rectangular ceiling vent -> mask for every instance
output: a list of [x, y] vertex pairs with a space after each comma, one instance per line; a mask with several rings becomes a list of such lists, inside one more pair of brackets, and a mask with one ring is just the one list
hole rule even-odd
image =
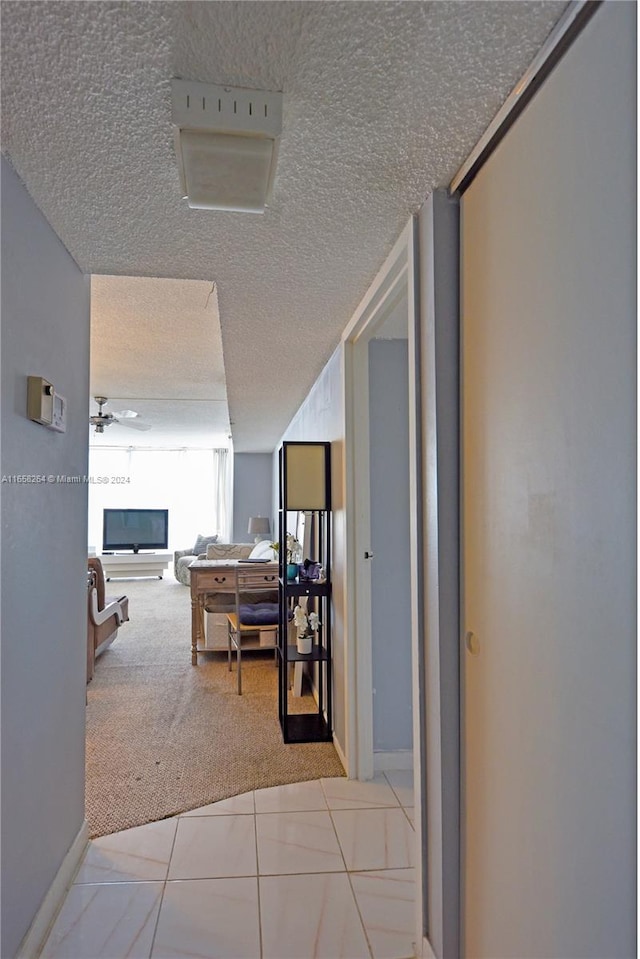
[[191, 208], [243, 212], [263, 213], [270, 196], [275, 175], [278, 141], [282, 126], [282, 93], [238, 88], [174, 79], [172, 83], [172, 123], [182, 191]]

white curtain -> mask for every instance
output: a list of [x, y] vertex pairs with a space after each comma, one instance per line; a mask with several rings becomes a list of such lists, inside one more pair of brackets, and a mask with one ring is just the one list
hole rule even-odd
[[94, 448], [89, 449], [89, 544], [99, 551], [102, 544], [102, 514], [104, 508], [167, 508], [169, 512], [169, 549], [184, 549], [194, 544], [198, 534], [207, 535], [217, 533], [221, 541], [229, 541], [231, 511], [228, 476], [230, 457], [227, 449], [181, 450], [156, 450], [129, 448]]
[[232, 466], [233, 458], [228, 449], [212, 450], [214, 454], [213, 470], [214, 476], [213, 488], [214, 492], [214, 504], [215, 514], [218, 519], [218, 530], [220, 542], [231, 542], [232, 535], [231, 522], [233, 511], [232, 497], [233, 479]]

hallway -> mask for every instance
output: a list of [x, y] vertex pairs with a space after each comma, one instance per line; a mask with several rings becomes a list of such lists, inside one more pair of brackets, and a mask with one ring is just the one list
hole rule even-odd
[[41, 954], [43, 959], [171, 959], [196, 956], [205, 959], [409, 959], [414, 953], [414, 849], [412, 772], [400, 771], [377, 775], [372, 782], [327, 779], [257, 790], [158, 822], [120, 832], [92, 841]]

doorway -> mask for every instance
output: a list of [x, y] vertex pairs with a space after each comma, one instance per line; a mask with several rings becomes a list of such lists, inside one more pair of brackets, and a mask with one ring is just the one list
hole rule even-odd
[[[386, 519], [380, 516], [386, 508], [407, 532], [399, 563], [404, 564], [404, 577], [393, 576], [394, 582], [385, 586], [393, 610], [399, 614], [407, 638], [405, 656], [411, 663], [413, 637], [417, 643], [420, 591], [418, 546], [416, 534], [420, 498], [417, 471], [416, 416], [410, 413], [415, 404], [416, 378], [410, 371], [416, 348], [413, 284], [413, 220], [401, 236], [370, 290], [368, 301], [344, 333], [347, 421], [346, 463], [349, 530], [349, 555], [348, 572], [352, 588], [346, 592], [355, 598], [348, 611], [347, 625], [354, 642], [349, 644], [350, 691], [355, 687], [356, 696], [349, 696], [347, 751], [350, 777], [369, 780], [375, 772], [374, 752], [382, 752], [384, 718], [392, 688], [378, 690], [375, 684], [385, 659], [381, 623], [374, 623], [374, 615], [382, 609], [379, 596], [372, 595], [382, 584], [391, 564], [383, 554]], [[403, 743], [399, 750], [411, 756], [412, 742], [404, 722], [388, 742]], [[393, 493], [394, 482], [403, 487], [404, 502]], [[390, 432], [400, 424], [403, 435], [390, 437]], [[384, 445], [389, 442], [393, 448], [385, 458]], [[405, 697], [411, 703], [412, 691], [409, 685]], [[393, 503], [384, 501], [391, 490]], [[400, 611], [401, 599], [405, 599], [405, 609]], [[379, 544], [378, 556], [373, 544]]]
[[368, 342], [369, 432], [370, 547], [368, 562], [371, 585], [372, 708], [373, 772], [412, 769], [412, 719], [411, 609], [409, 490], [408, 302], [405, 288], [399, 291], [399, 297]]
[[[376, 772], [376, 754], [379, 770], [395, 761], [405, 768], [413, 768], [416, 814], [416, 941], [422, 944], [424, 907], [422, 872], [424, 865], [421, 791], [423, 732], [423, 676], [421, 644], [422, 576], [421, 544], [422, 506], [419, 443], [419, 341], [417, 323], [415, 273], [418, 220], [410, 220], [344, 334], [346, 418], [345, 466], [347, 515], [347, 595], [353, 599], [346, 611], [347, 632], [347, 703], [346, 750], [349, 777], [367, 780]], [[394, 498], [394, 513], [405, 535], [402, 556], [394, 570], [395, 584], [385, 582], [385, 563], [379, 562], [384, 544], [384, 525], [379, 515], [385, 508], [385, 497], [395, 482], [403, 487], [403, 496]], [[406, 648], [398, 653], [404, 660], [401, 673], [385, 684], [384, 670], [391, 643], [383, 621], [373, 622], [378, 615], [381, 583], [383, 604], [388, 595], [397, 614]], [[404, 416], [403, 437], [394, 437], [395, 464], [386, 462], [372, 483], [372, 467], [379, 466], [386, 435]], [[384, 372], [393, 369], [395, 402], [380, 395], [385, 392]], [[389, 713], [397, 708], [401, 697], [407, 709], [400, 722], [389, 725]], [[384, 749], [386, 734], [393, 735], [393, 749]], [[381, 544], [376, 556], [375, 539]], [[404, 567], [399, 578], [397, 565]]]
[[408, 481], [405, 515], [408, 525], [409, 618], [411, 677], [412, 749], [405, 754], [412, 761], [415, 817], [416, 903], [416, 955], [457, 955], [459, 926], [459, 645], [458, 438], [459, 381], [458, 376], [458, 201], [439, 189], [426, 200], [419, 213], [404, 230], [344, 334], [346, 415], [345, 474], [347, 529], [347, 595], [353, 599], [346, 609], [347, 721], [346, 736], [348, 775], [363, 779], [371, 778], [375, 771], [373, 690], [372, 569], [377, 559], [371, 545], [372, 492], [370, 478], [370, 412], [369, 345], [396, 310], [406, 330]]

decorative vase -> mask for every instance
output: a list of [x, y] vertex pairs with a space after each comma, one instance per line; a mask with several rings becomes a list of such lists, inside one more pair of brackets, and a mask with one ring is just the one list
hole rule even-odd
[[302, 634], [297, 637], [297, 650], [299, 654], [304, 655], [311, 653], [312, 648], [313, 634]]
[[297, 578], [298, 572], [298, 564], [292, 563], [288, 563], [286, 569], [286, 575], [288, 581], [293, 581]]

